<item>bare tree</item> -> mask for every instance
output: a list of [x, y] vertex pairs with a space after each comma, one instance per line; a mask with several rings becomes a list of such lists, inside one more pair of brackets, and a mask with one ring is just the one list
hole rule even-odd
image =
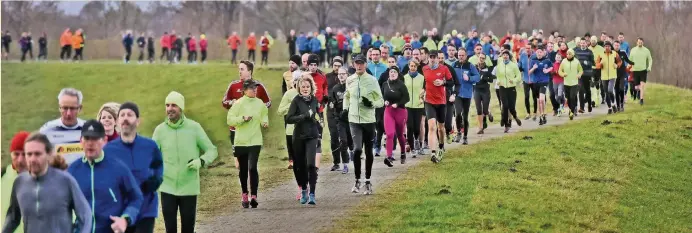
[[427, 6], [428, 10], [435, 20], [433, 23], [437, 26], [439, 32], [444, 32], [446, 28], [448, 23], [457, 17], [457, 13], [460, 12], [472, 2], [466, 2], [451, 0], [437, 0], [434, 4], [426, 3], [421, 3]]
[[235, 21], [236, 11], [241, 2], [235, 1], [212, 1], [213, 6], [212, 11], [214, 16], [218, 21], [224, 36], [230, 35], [231, 30], [231, 24]]
[[294, 29], [299, 26], [299, 16], [300, 12], [298, 12], [300, 3], [296, 1], [277, 1], [275, 2], [257, 2], [256, 9], [259, 15], [266, 16], [260, 18], [266, 23], [278, 27], [284, 35], [284, 36], [288, 36], [291, 29]]
[[526, 15], [526, 8], [530, 7], [532, 3], [529, 1], [514, 1], [512, 2], [506, 3], [509, 4], [509, 9], [512, 16], [512, 21], [514, 24], [514, 32], [519, 32], [521, 25], [522, 21]]
[[[208, 13], [212, 11], [213, 6], [213, 2], [193, 1], [186, 1], [181, 3], [181, 7], [179, 8], [177, 12], [186, 16], [187, 21], [191, 26], [196, 27], [197, 32], [204, 32], [208, 30], [206, 29], [212, 28], [217, 21], [213, 16]], [[196, 23], [193, 26], [192, 22]]]
[[361, 31], [367, 31], [376, 26], [378, 20], [378, 16], [377, 11], [380, 7], [381, 2], [377, 1], [354, 1], [350, 2], [345, 2], [340, 5], [340, 18], [346, 21], [349, 25], [357, 28]]
[[386, 1], [382, 3], [384, 12], [388, 12], [388, 16], [386, 19], [389, 25], [391, 25], [395, 31], [406, 31], [410, 30], [411, 23], [406, 23], [405, 20], [410, 19], [410, 14], [415, 9], [415, 4], [408, 1], [400, 1]]
[[29, 30], [28, 26], [31, 24], [32, 8], [34, 3], [29, 1], [2, 1], [2, 13], [5, 17], [6, 15], [7, 25], [15, 31], [16, 35], [19, 35], [23, 32]]
[[331, 19], [330, 15], [332, 10], [335, 8], [335, 2], [327, 1], [308, 1], [303, 4], [306, 4], [306, 7], [311, 14], [300, 14], [304, 20], [310, 22], [319, 29], [323, 29], [326, 28]]

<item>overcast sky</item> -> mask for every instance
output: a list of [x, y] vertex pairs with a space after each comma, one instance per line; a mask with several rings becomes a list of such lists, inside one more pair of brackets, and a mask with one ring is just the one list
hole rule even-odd
[[[77, 15], [85, 4], [89, 2], [87, 1], [64, 1], [59, 4], [60, 8], [64, 10], [66, 14]], [[148, 1], [132, 1], [137, 4], [142, 8], [146, 8], [148, 4]]]

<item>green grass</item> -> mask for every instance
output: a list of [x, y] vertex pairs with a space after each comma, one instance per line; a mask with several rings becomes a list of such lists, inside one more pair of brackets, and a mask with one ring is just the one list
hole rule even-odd
[[[7, 150], [13, 134], [20, 130], [33, 131], [37, 130], [46, 122], [59, 117], [57, 95], [62, 87], [74, 87], [82, 90], [84, 97], [84, 107], [80, 115], [82, 119], [95, 119], [98, 110], [103, 103], [114, 101], [118, 102], [133, 101], [139, 105], [142, 122], [138, 131], [143, 135], [151, 136], [155, 127], [165, 119], [164, 99], [169, 92], [175, 90], [182, 93], [186, 99], [185, 115], [201, 124], [218, 149], [219, 157], [209, 168], [201, 170], [202, 180], [202, 193], [198, 200], [198, 216], [200, 220], [231, 210], [238, 210], [232, 207], [238, 206], [240, 189], [232, 155], [226, 118], [226, 111], [221, 105], [222, 98], [230, 81], [238, 79], [238, 72], [234, 65], [215, 63], [197, 66], [177, 65], [155, 65], [93, 64], [64, 64], [56, 63], [8, 64], [2, 63], [2, 163], [7, 164], [10, 160]], [[284, 69], [260, 69], [255, 71], [254, 77], [264, 83], [270, 94], [273, 104], [270, 110], [270, 128], [264, 131], [264, 143], [259, 163], [260, 171], [260, 189], [267, 189], [292, 177], [292, 173], [285, 169], [287, 156], [284, 148], [285, 142], [283, 120], [275, 114], [281, 99], [281, 75]], [[158, 218], [157, 230], [163, 230], [162, 218]], [[324, 143], [323, 151], [330, 151], [328, 143]]]
[[[352, 211], [349, 218], [341, 221], [329, 232], [692, 232], [692, 155], [692, 91], [654, 84], [649, 86], [647, 102], [643, 108], [630, 103], [626, 112], [518, 134], [453, 150], [442, 164], [425, 163], [411, 169], [388, 188], [378, 191], [378, 197], [362, 203]], [[533, 140], [522, 140], [527, 135], [533, 136]], [[601, 125], [606, 120], [613, 123]], [[446, 189], [450, 194], [440, 194]]]

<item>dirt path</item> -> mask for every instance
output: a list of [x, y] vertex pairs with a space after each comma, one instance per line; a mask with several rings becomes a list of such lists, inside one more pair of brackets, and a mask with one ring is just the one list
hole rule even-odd
[[[367, 197], [361, 193], [355, 194], [350, 192], [355, 180], [353, 170], [348, 175], [329, 171], [330, 163], [323, 163], [319, 175], [316, 195], [317, 206], [302, 205], [296, 200], [297, 186], [294, 180], [290, 180], [279, 186], [266, 191], [260, 191], [260, 206], [256, 209], [243, 209], [239, 206], [230, 206], [229, 214], [218, 216], [197, 224], [197, 233], [253, 232], [317, 232], [321, 230], [328, 230], [338, 220], [349, 216], [345, 216], [350, 208], [356, 206], [366, 198], [378, 198], [377, 191], [386, 187], [401, 175], [408, 168], [422, 162], [430, 162], [430, 157], [426, 155], [415, 159], [409, 158], [406, 165], [401, 165], [397, 159], [394, 167], [390, 168], [383, 164], [383, 157], [376, 157], [374, 162], [372, 179], [374, 194]], [[497, 122], [499, 115], [495, 122], [486, 130], [484, 135], [480, 135], [469, 133], [468, 140], [470, 144], [507, 135]], [[538, 121], [523, 121], [523, 126], [519, 127], [514, 124], [510, 134], [539, 128]], [[559, 118], [548, 116], [548, 125], [539, 127], [548, 127], [563, 124], [570, 120], [565, 116]], [[601, 106], [592, 113], [581, 115], [574, 120], [578, 120], [606, 114], [607, 110], [605, 106]], [[455, 143], [445, 146], [449, 149], [458, 147], [463, 145]]]

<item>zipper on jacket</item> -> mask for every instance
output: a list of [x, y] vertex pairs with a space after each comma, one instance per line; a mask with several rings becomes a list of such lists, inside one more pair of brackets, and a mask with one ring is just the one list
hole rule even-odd
[[118, 202], [116, 197], [114, 193], [110, 187], [109, 190], [109, 191], [112, 197], [114, 202], [116, 203]]
[[[175, 135], [176, 135], [175, 139], [176, 145], [176, 154], [178, 155], [176, 159], [176, 164], [180, 164], [180, 156], [178, 138], [178, 128], [175, 129]], [[175, 191], [177, 192], [179, 184], [180, 176], [181, 172], [178, 172], [177, 175], [175, 183]], [[178, 119], [181, 120], [183, 119]]]
[[39, 195], [40, 189], [40, 182], [37, 182], [36, 193], [36, 212], [39, 213], [40, 203]]
[[95, 210], [96, 208], [95, 203], [95, 199], [94, 180], [94, 164], [93, 164], [90, 162], [88, 162], [90, 167], [90, 171], [91, 175], [90, 174], [91, 182], [91, 186], [92, 204], [91, 208], [92, 212], [92, 232], [95, 232], [96, 223], [95, 214]]

